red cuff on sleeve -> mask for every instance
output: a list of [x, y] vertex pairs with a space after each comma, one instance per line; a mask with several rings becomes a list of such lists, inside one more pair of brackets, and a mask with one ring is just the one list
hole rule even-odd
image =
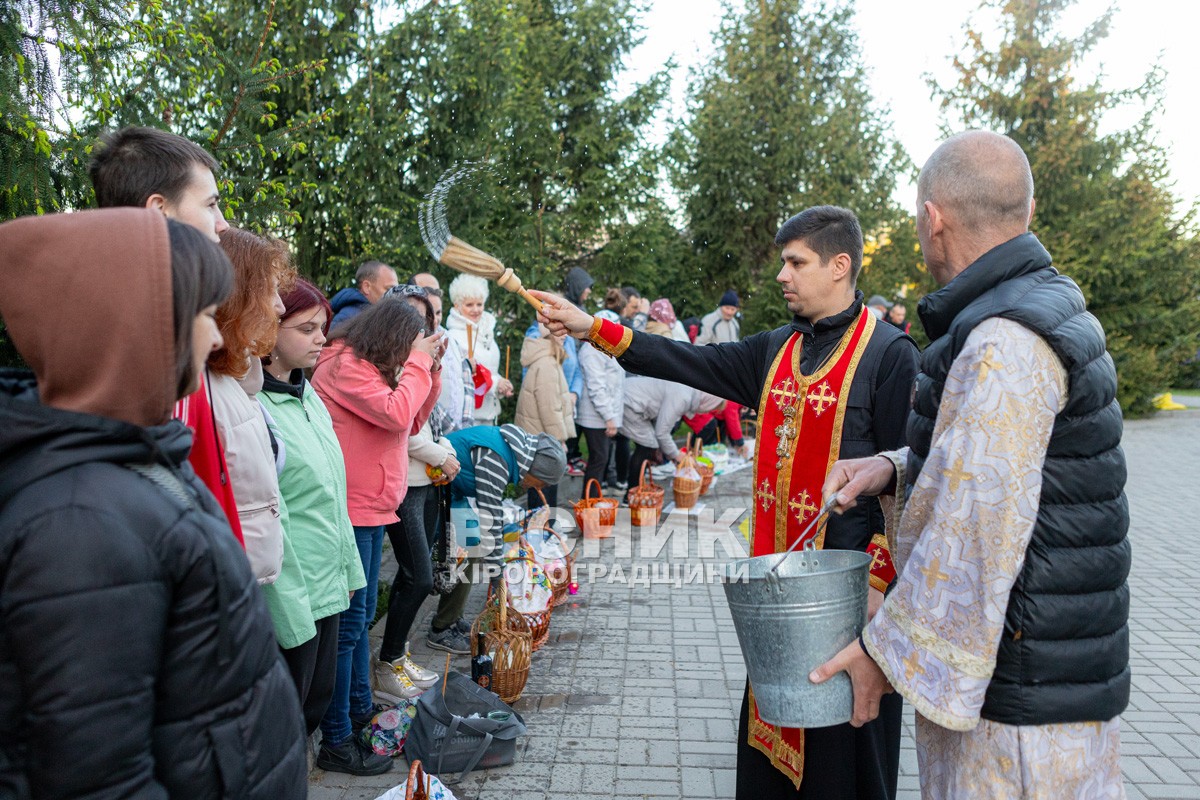
[[587, 339], [598, 349], [613, 357], [619, 357], [627, 350], [632, 339], [632, 330], [626, 327], [602, 318], [596, 317]]

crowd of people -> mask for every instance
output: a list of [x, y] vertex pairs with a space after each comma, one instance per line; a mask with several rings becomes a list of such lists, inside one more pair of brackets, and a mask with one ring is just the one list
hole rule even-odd
[[[6, 609], [20, 608], [24, 624], [5, 626], [27, 693], [5, 721], [25, 720], [20, 763], [6, 761], [0, 775], [34, 796], [133, 796], [157, 786], [179, 796], [303, 797], [305, 738], [321, 740], [315, 763], [325, 769], [370, 776], [393, 768], [356, 734], [388, 705], [414, 698], [439, 676], [413, 661], [408, 643], [419, 609], [433, 588], [433, 546], [450, 517], [464, 513], [462, 544], [477, 546], [466, 573], [496, 579], [502, 556], [503, 498], [511, 486], [528, 490], [530, 506], [558, 503], [557, 485], [569, 470], [623, 491], [644, 462], [680, 457], [670, 433], [684, 415], [702, 438], [714, 442], [720, 425], [736, 448], [743, 445], [738, 414], [718, 398], [649, 378], [628, 381], [617, 361], [533, 322], [519, 351], [520, 387], [512, 422], [502, 421], [502, 400], [514, 394], [484, 279], [461, 274], [448, 285], [449, 311], [436, 276], [419, 272], [403, 282], [391, 264], [368, 260], [333, 298], [295, 272], [287, 243], [231, 225], [222, 216], [213, 157], [192, 142], [159, 129], [125, 128], [98, 142], [90, 168], [99, 210], [18, 220], [0, 227], [5, 259], [1, 312], [14, 343], [34, 375], [8, 369], [3, 378], [5, 568], [10, 573], [57, 577], [5, 585]], [[688, 341], [669, 299], [648, 300], [626, 286], [606, 294], [629, 327]], [[442, 595], [426, 639], [431, 648], [468, 654], [467, 582]], [[376, 615], [385, 537], [397, 560], [381, 648], [374, 653], [367, 632]], [[690, 338], [736, 341], [738, 297], [730, 291]], [[104, 769], [56, 770], [38, 747], [52, 738], [63, 750], [105, 757]], [[593, 280], [582, 268], [564, 275], [563, 296], [582, 307], [590, 300]], [[37, 275], [48, 268], [66, 276], [66, 288], [46, 297]], [[116, 640], [128, 679], [108, 685]], [[95, 725], [119, 733], [95, 747]]]
[[[863, 234], [852, 211], [828, 205], [803, 210], [779, 228], [780, 284], [792, 323], [742, 339], [739, 295], [729, 289], [706, 316], [679, 321], [670, 298], [649, 299], [630, 286], [607, 288], [597, 304], [591, 275], [574, 266], [523, 336], [513, 421], [500, 402], [515, 395], [504, 354], [486, 280], [461, 274], [443, 291], [437, 277], [368, 260], [333, 298], [297, 274], [285, 242], [227, 224], [221, 213], [213, 157], [190, 141], [159, 130], [127, 127], [98, 142], [90, 169], [99, 209], [20, 219], [0, 225], [0, 316], [29, 369], [0, 371], [0, 612], [0, 793], [21, 797], [305, 797], [309, 743], [320, 733], [317, 767], [374, 776], [394, 766], [356, 734], [383, 710], [434, 686], [439, 676], [413, 660], [409, 643], [419, 610], [435, 586], [435, 544], [450, 524], [468, 548], [466, 575], [499, 581], [506, 492], [526, 490], [528, 506], [560, 503], [559, 483], [569, 473], [626, 493], [646, 466], [683, 458], [675, 433], [682, 420], [707, 445], [721, 440], [747, 458], [741, 409], [760, 410], [751, 530], [752, 555], [779, 553], [829, 496], [840, 505], [817, 544], [872, 554], [867, 630], [810, 678], [818, 683], [845, 669], [856, 689], [851, 723], [807, 731], [766, 723], [747, 684], [737, 737], [738, 797], [895, 797], [902, 695], [917, 707], [922, 783], [933, 797], [1021, 796], [1029, 784], [1059, 787], [1065, 796], [1120, 796], [1117, 717], [1128, 699], [1128, 520], [1114, 371], [1099, 326], [1028, 228], [1034, 191], [1025, 154], [1008, 138], [975, 131], [947, 141], [921, 170], [917, 224], [925, 260], [943, 288], [921, 302], [921, 320], [934, 343], [919, 354], [902, 303], [858, 292]], [[442, 590], [425, 642], [451, 654], [468, 654], [469, 581]], [[371, 648], [385, 539], [397, 560], [380, 650]]]

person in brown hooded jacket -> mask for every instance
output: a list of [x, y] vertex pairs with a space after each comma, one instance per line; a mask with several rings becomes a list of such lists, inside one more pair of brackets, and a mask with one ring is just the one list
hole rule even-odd
[[23, 218], [0, 225], [0, 310], [15, 347], [33, 370], [0, 369], [0, 780], [0, 796], [23, 798], [160, 798], [274, 800], [306, 797], [306, 747], [298, 699], [275, 643], [266, 605], [222, 510], [186, 462], [192, 435], [182, 423], [169, 420], [174, 401], [195, 389], [204, 358], [222, 341], [212, 316], [231, 286], [229, 260], [199, 232], [154, 210], [125, 208]]

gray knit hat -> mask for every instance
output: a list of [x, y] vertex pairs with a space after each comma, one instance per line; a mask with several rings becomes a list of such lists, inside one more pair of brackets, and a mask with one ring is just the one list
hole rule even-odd
[[500, 426], [500, 433], [513, 451], [521, 476], [528, 474], [543, 481], [548, 485], [557, 485], [566, 473], [566, 455], [561, 443], [547, 434], [530, 434], [514, 424], [508, 423]]
[[540, 433], [537, 438], [534, 457], [529, 470], [529, 474], [551, 486], [558, 484], [564, 476], [567, 468], [566, 452], [559, 441], [545, 433]]

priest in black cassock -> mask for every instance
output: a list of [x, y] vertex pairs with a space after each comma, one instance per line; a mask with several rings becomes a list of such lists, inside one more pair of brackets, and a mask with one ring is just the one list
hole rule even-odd
[[[827, 470], [837, 459], [863, 457], [902, 446], [918, 358], [916, 344], [896, 327], [876, 322], [855, 286], [863, 255], [862, 231], [853, 212], [829, 205], [806, 209], [783, 224], [776, 237], [782, 264], [776, 279], [793, 318], [788, 325], [731, 343], [696, 346], [642, 333], [590, 316], [553, 295], [534, 292], [546, 305], [540, 319], [552, 328], [586, 340], [616, 358], [628, 372], [676, 381], [758, 410], [750, 554], [758, 556], [787, 550], [818, 511]], [[805, 730], [776, 727], [759, 719], [749, 684], [742, 707], [737, 747], [737, 798], [798, 798], [817, 800], [891, 800], [896, 795], [902, 703], [898, 694], [883, 695], [878, 718], [860, 728], [844, 725]], [[810, 533], [817, 547], [858, 550], [873, 554], [869, 614], [875, 613], [894, 574], [884, 532], [884, 516], [874, 497]]]

